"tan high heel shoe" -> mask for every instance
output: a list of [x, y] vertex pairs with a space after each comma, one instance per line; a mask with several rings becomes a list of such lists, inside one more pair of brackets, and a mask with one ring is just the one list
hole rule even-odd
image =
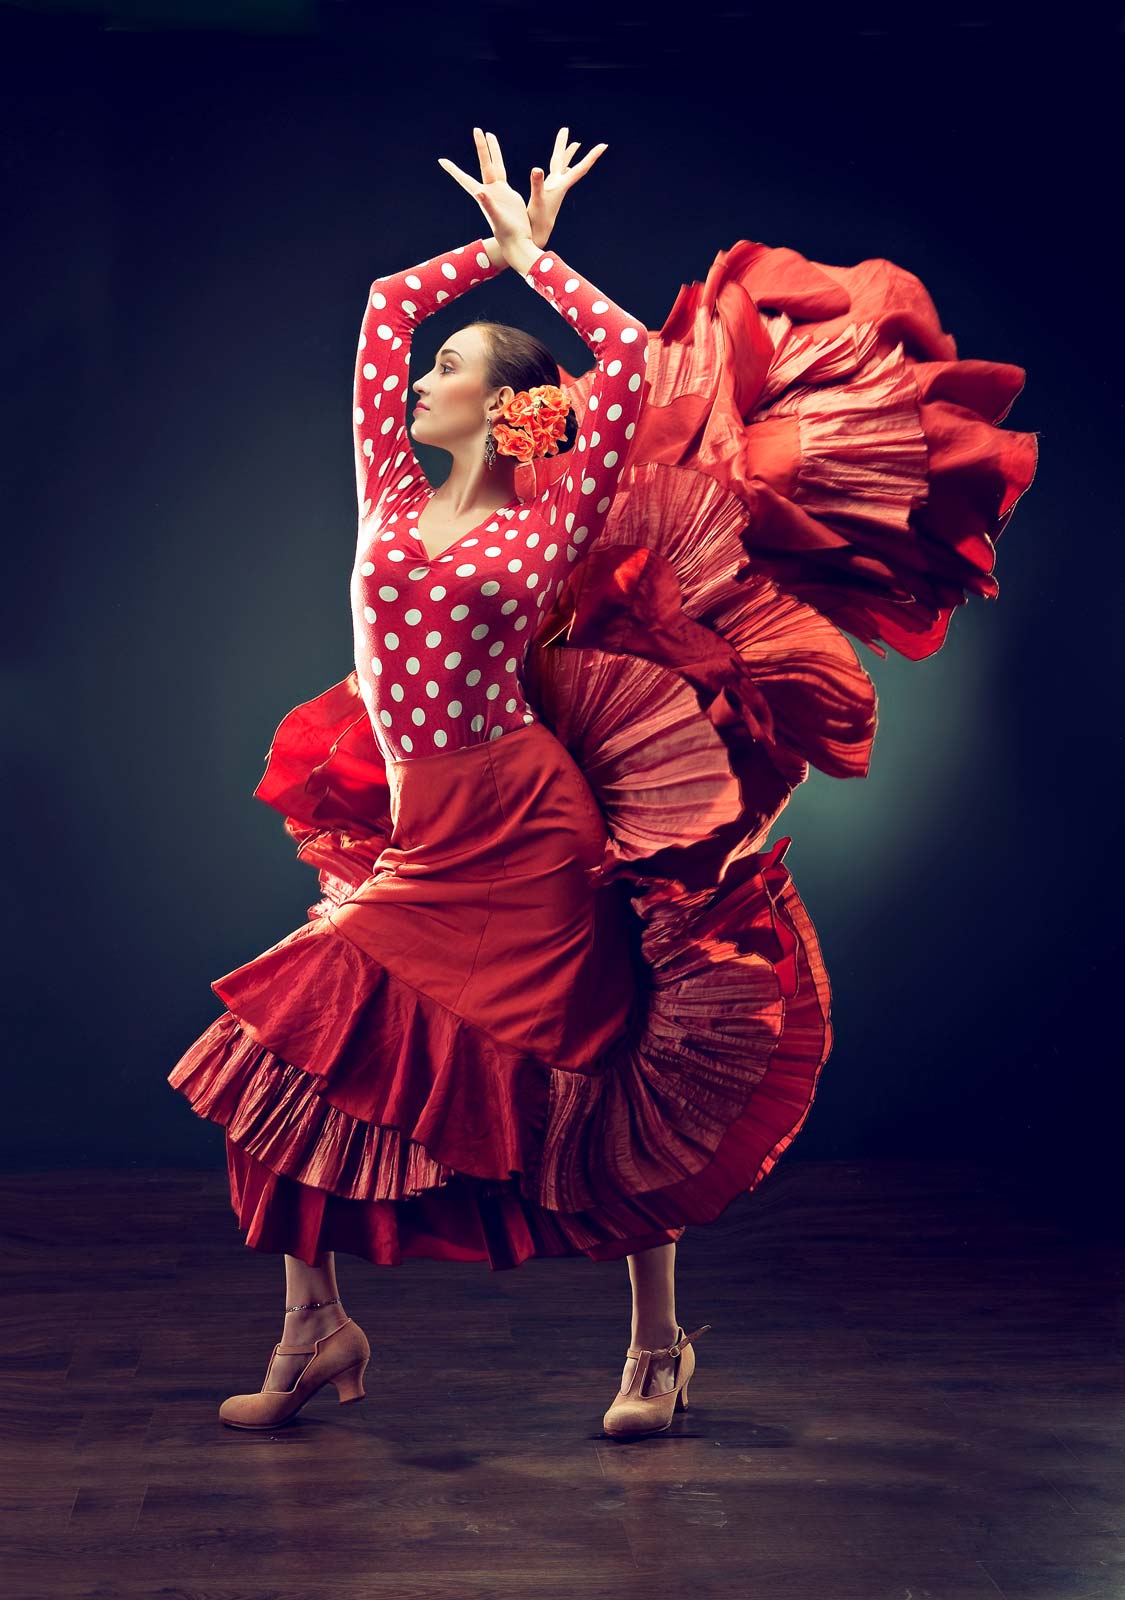
[[[284, 1350], [280, 1342], [273, 1348], [261, 1392], [231, 1396], [219, 1408], [219, 1419], [226, 1425], [247, 1429], [272, 1429], [289, 1422], [318, 1390], [328, 1383], [335, 1385], [341, 1404], [364, 1399], [363, 1375], [370, 1356], [369, 1341], [358, 1324], [349, 1316], [338, 1328], [314, 1341], [314, 1349]], [[266, 1387], [275, 1356], [306, 1353], [312, 1357], [299, 1374], [293, 1387], [287, 1390], [271, 1390]]]
[[[630, 1346], [625, 1354], [636, 1359], [636, 1365], [627, 1389], [621, 1390], [604, 1415], [603, 1428], [608, 1435], [620, 1438], [634, 1438], [665, 1430], [670, 1426], [677, 1408], [688, 1409], [687, 1394], [696, 1363], [692, 1341], [713, 1326], [707, 1323], [688, 1334], [678, 1325], [676, 1342], [664, 1349], [648, 1350]], [[642, 1393], [653, 1357], [666, 1356], [676, 1358], [675, 1381], [671, 1390], [646, 1396]]]

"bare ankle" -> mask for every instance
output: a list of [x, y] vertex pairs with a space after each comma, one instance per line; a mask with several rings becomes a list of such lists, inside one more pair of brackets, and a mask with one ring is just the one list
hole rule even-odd
[[667, 1348], [673, 1343], [678, 1335], [679, 1325], [674, 1321], [668, 1324], [663, 1322], [634, 1324], [632, 1329], [631, 1340], [632, 1345], [639, 1348], [652, 1350]]

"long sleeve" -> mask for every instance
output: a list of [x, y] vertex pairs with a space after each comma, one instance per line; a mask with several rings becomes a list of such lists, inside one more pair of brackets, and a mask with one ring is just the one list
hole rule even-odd
[[573, 467], [543, 492], [542, 500], [550, 502], [549, 521], [561, 523], [573, 550], [599, 535], [627, 461], [629, 447], [642, 406], [645, 367], [649, 356], [646, 325], [613, 302], [553, 250], [543, 250], [523, 277], [573, 326], [597, 357], [596, 368], [581, 426], [567, 459], [573, 458]]
[[359, 336], [353, 392], [353, 421], [357, 492], [362, 514], [386, 487], [386, 477], [399, 466], [404, 470], [394, 478], [404, 484], [421, 471], [407, 435], [407, 398], [411, 341], [415, 326], [443, 304], [502, 269], [491, 262], [482, 237], [395, 274], [377, 278], [371, 285]]

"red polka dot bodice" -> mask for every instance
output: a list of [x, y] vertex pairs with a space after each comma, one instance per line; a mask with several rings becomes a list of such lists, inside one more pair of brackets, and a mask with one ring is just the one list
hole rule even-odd
[[522, 669], [537, 615], [561, 588], [570, 565], [603, 527], [640, 413], [648, 331], [550, 250], [541, 251], [524, 278], [574, 326], [598, 358], [591, 391], [572, 449], [564, 454], [573, 467], [531, 500], [510, 502], [431, 560], [413, 530], [421, 508], [433, 493], [407, 436], [408, 361], [413, 328], [438, 306], [496, 272], [480, 239], [400, 273], [377, 279], [371, 287], [360, 336], [353, 390], [359, 533], [351, 590], [356, 672], [377, 742], [388, 760], [407, 760], [483, 741], [537, 720], [522, 691]]

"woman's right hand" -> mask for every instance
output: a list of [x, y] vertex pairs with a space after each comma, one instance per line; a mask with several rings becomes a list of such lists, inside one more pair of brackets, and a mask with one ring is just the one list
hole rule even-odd
[[550, 236], [565, 194], [586, 173], [608, 146], [604, 143], [597, 145], [572, 170], [568, 164], [579, 147], [579, 142], [565, 143], [570, 129], [566, 126], [559, 129], [551, 156], [549, 173], [545, 175], [542, 168], [534, 167], [531, 173], [531, 196], [527, 208], [534, 242], [540, 249], [544, 248]]
[[530, 240], [532, 235], [530, 218], [524, 200], [507, 181], [503, 157], [494, 135], [487, 135], [478, 127], [473, 130], [481, 168], [481, 179], [474, 179], [446, 157], [438, 158], [438, 163], [475, 199], [488, 220], [498, 244], [505, 253], [517, 240]]

